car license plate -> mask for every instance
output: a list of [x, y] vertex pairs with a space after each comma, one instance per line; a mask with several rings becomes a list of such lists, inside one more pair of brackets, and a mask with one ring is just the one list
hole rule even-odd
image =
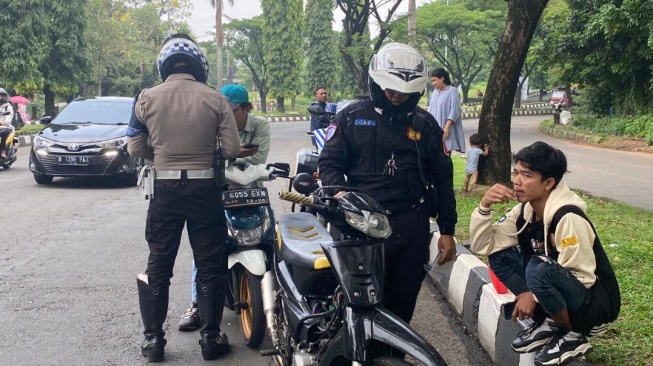
[[270, 201], [269, 200], [268, 192], [266, 188], [255, 188], [251, 189], [229, 190], [221, 192], [225, 208], [228, 208], [244, 206], [254, 206], [269, 205]]
[[89, 165], [90, 161], [89, 157], [87, 156], [71, 156], [68, 155], [64, 156], [59, 156], [58, 159], [58, 164], [61, 165]]

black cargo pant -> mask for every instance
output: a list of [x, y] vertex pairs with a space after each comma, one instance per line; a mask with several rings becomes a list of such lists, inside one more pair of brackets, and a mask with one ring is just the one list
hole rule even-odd
[[146, 225], [146, 237], [150, 251], [146, 273], [151, 287], [156, 289], [162, 286], [169, 287], [184, 225], [186, 226], [197, 270], [197, 279], [200, 284], [211, 284], [217, 277], [226, 275], [227, 267], [224, 255], [227, 232], [223, 203], [220, 189], [215, 185], [215, 179], [171, 180], [156, 180], [154, 186], [154, 200], [150, 201]]
[[384, 241], [385, 251], [386, 272], [384, 290], [384, 306], [407, 323], [411, 320], [416, 305], [416, 301], [423, 281], [426, 275], [426, 271], [424, 267], [428, 260], [429, 254], [430, 232], [428, 215], [425, 203], [401, 213], [389, 215], [389, 221], [394, 234]]

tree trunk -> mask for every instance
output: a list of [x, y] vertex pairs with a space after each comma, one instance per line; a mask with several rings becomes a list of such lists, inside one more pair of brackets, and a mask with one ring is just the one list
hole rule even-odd
[[276, 111], [280, 113], [285, 113], [284, 98], [285, 97], [277, 97], [277, 100]]
[[490, 185], [497, 183], [510, 184], [512, 152], [510, 142], [510, 135], [512, 108], [520, 74], [530, 45], [531, 40], [543, 11], [549, 0], [508, 0], [508, 15], [503, 37], [494, 61], [482, 107], [479, 123], [479, 134], [490, 143], [491, 149], [487, 159], [482, 159], [486, 164], [481, 163], [479, 167], [479, 183]]
[[407, 31], [409, 43], [409, 45], [414, 46], [415, 42], [416, 34], [416, 0], [408, 0], [408, 27]]
[[260, 89], [259, 90], [259, 94], [261, 102], [261, 112], [267, 114], [267, 103], [266, 99], [267, 93], [266, 93]]
[[223, 35], [222, 16], [222, 12], [223, 0], [215, 0], [216, 16], [216, 34], [217, 56], [217, 67], [216, 72], [217, 78], [216, 87], [219, 91], [222, 88], [223, 84], [222, 58], [223, 50], [222, 51], [223, 43]]
[[45, 84], [47, 85], [44, 85], [43, 91], [45, 99], [45, 115], [54, 117], [56, 114], [55, 106], [54, 103], [54, 99], [55, 95], [51, 88], [49, 84]]

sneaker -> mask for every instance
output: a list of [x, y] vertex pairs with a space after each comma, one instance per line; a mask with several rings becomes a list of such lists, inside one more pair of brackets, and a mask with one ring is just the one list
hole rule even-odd
[[554, 336], [549, 343], [536, 355], [534, 363], [538, 366], [553, 365], [562, 365], [575, 359], [581, 358], [593, 349], [586, 338], [580, 334], [572, 331], [563, 336]]
[[519, 336], [512, 342], [511, 346], [514, 351], [518, 353], [526, 353], [538, 351], [552, 339], [555, 334], [548, 324], [550, 319], [548, 318], [541, 323], [532, 322], [531, 324], [517, 334]]
[[200, 325], [200, 320], [198, 308], [198, 304], [191, 302], [189, 307], [184, 313], [179, 324], [178, 330], [183, 331], [192, 331], [197, 329]]

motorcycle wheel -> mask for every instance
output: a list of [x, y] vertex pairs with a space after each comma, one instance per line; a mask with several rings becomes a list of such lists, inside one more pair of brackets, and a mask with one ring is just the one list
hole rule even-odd
[[11, 166], [11, 164], [6, 164], [1, 166], [6, 170], [10, 168]]
[[261, 276], [257, 276], [252, 274], [244, 268], [239, 271], [238, 286], [239, 302], [244, 305], [240, 310], [241, 331], [245, 345], [251, 348], [255, 348], [259, 347], [265, 337], [266, 327], [266, 322], [263, 310], [263, 303], [261, 289]]
[[390, 357], [382, 357], [373, 360], [373, 365], [376, 366], [411, 366], [414, 365], [402, 359]]

